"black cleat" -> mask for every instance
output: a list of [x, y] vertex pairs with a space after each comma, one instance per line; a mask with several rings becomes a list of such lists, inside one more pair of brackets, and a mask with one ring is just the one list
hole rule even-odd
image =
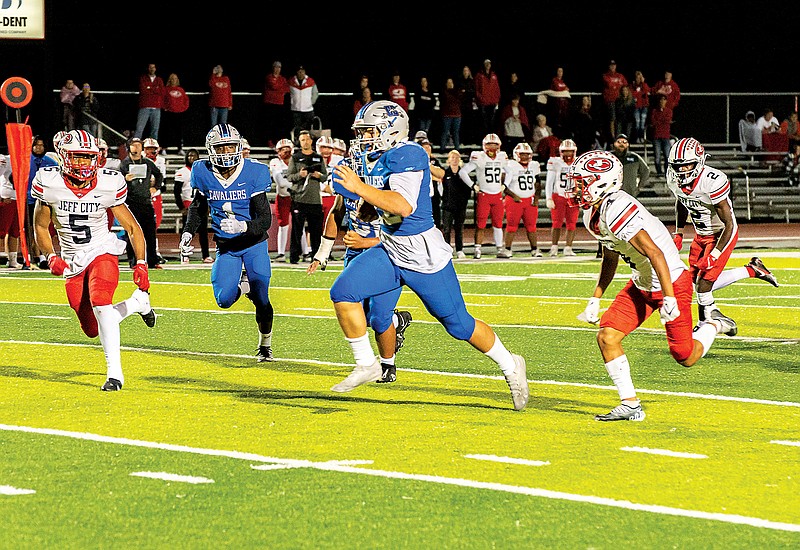
[[396, 365], [390, 365], [385, 363], [381, 363], [382, 375], [380, 379], [375, 382], [380, 383], [392, 383], [396, 381]]
[[107, 380], [101, 388], [102, 391], [110, 392], [113, 391], [118, 391], [122, 389], [122, 383], [118, 380], [114, 378], [108, 378]]
[[753, 269], [755, 278], [766, 281], [777, 288], [779, 285], [777, 279], [766, 267], [758, 257], [753, 257], [748, 264], [744, 266]]
[[156, 315], [154, 309], [151, 308], [149, 312], [145, 314], [140, 314], [144, 322], [149, 328], [153, 328], [156, 323]]
[[412, 317], [409, 311], [401, 311], [395, 310], [394, 312], [397, 316], [398, 320], [398, 324], [396, 328], [396, 338], [395, 353], [397, 353], [402, 347], [404, 343], [404, 333], [412, 321]]
[[258, 362], [270, 362], [274, 361], [274, 358], [272, 350], [270, 346], [259, 346], [257, 352], [256, 358]]
[[49, 265], [47, 260], [40, 260], [38, 263], [39, 270], [40, 269], [45, 270], [49, 270]]

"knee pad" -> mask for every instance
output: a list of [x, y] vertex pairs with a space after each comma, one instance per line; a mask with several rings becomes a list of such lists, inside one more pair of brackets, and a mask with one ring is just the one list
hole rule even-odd
[[475, 329], [475, 319], [464, 310], [462, 310], [438, 319], [451, 336], [459, 340], [467, 341], [472, 335]]

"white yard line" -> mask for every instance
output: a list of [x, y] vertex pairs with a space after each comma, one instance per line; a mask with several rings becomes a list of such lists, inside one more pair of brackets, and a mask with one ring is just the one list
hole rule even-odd
[[27, 489], [22, 489], [11, 486], [5, 485], [0, 485], [0, 495], [13, 496], [35, 494], [36, 492], [35, 490]]
[[782, 440], [773, 440], [769, 443], [775, 444], [800, 447], [800, 441]]
[[666, 456], [679, 458], [702, 459], [708, 458], [707, 455], [692, 453], [680, 452], [661, 449], [655, 449], [640, 447], [623, 447], [619, 450], [625, 451]]
[[184, 475], [161, 472], [148, 472], [145, 471], [141, 472], [133, 472], [129, 474], [130, 476], [147, 478], [175, 482], [194, 484], [205, 484], [214, 483], [214, 480], [205, 477]]
[[548, 461], [540, 461], [507, 457], [503, 457], [494, 455], [474, 454], [462, 455], [466, 458], [493, 462], [531, 466], [544, 466], [552, 464]]
[[400, 479], [503, 492], [557, 500], [584, 503], [663, 515], [675, 516], [791, 532], [800, 532], [800, 525], [740, 515], [716, 513], [649, 504], [645, 504], [588, 495], [582, 495], [544, 489], [439, 476], [370, 469], [344, 465], [340, 461], [318, 462], [270, 457], [249, 453], [201, 448], [105, 436], [96, 434], [20, 426], [4, 425], [0, 424], [0, 430], [31, 433], [122, 445], [237, 459], [253, 462], [278, 464], [293, 467], [303, 467], [321, 470], [393, 479]]

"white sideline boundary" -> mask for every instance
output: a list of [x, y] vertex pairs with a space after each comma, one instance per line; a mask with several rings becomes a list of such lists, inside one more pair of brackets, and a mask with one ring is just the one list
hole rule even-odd
[[0, 424], [0, 430], [54, 436], [105, 443], [229, 458], [253, 462], [268, 463], [296, 468], [302, 467], [336, 472], [412, 481], [418, 481], [470, 488], [496, 491], [536, 497], [590, 504], [643, 512], [749, 526], [759, 528], [793, 532], [800, 532], [800, 525], [732, 514], [714, 513], [657, 505], [636, 503], [628, 501], [535, 488], [457, 478], [371, 469], [349, 466], [340, 461], [315, 462], [303, 460], [268, 457], [252, 453], [201, 448], [113, 437], [87, 433]]
[[[689, 392], [680, 392], [660, 390], [653, 390], [637, 388], [637, 393], [704, 399], [789, 407], [800, 407], [800, 402], [779, 401], [751, 398]], [[121, 351], [132, 352], [166, 354], [202, 357], [229, 357], [227, 358], [253, 360], [254, 356], [250, 355], [202, 352], [153, 348], [141, 348], [125, 346], [121, 346]], [[504, 377], [500, 375], [490, 375], [437, 371], [421, 369], [397, 368], [401, 371], [459, 378], [467, 378], [505, 381]], [[0, 340], [0, 344], [29, 345], [56, 345], [60, 347], [78, 347], [95, 349], [102, 351], [101, 344], [34, 341]], [[617, 387], [594, 384], [548, 380], [532, 380], [527, 381], [534, 384], [585, 388], [617, 392]], [[352, 368], [352, 364], [309, 359], [280, 358], [274, 360], [292, 363]]]

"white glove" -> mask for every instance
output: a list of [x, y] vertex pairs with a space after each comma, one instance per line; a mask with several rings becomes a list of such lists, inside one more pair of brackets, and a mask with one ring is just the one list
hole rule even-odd
[[478, 184], [473, 184], [472, 188], [473, 190], [476, 194], [480, 193], [480, 188]]
[[179, 247], [181, 256], [189, 258], [193, 252], [194, 248], [191, 243], [193, 236], [190, 232], [184, 232], [181, 236]]
[[552, 198], [548, 198], [547, 200], [546, 198], [546, 204], [547, 208], [551, 210], [555, 209], [555, 203], [553, 199]]
[[220, 227], [223, 232], [235, 235], [243, 233], [247, 231], [247, 222], [229, 218], [221, 219]]
[[680, 316], [680, 311], [675, 297], [664, 296], [662, 306], [659, 311], [662, 325], [674, 320]]
[[589, 301], [585, 309], [582, 313], [577, 316], [579, 320], [587, 322], [591, 324], [597, 324], [599, 320], [600, 298], [592, 297]]

